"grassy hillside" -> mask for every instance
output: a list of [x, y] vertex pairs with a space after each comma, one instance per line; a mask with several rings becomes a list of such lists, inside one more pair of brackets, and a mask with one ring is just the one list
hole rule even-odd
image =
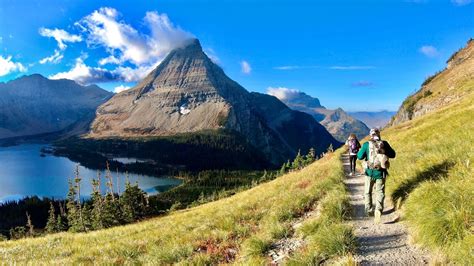
[[266, 252], [273, 242], [292, 234], [291, 222], [307, 210], [315, 208], [319, 203], [320, 215], [306, 221], [298, 235], [307, 240], [307, 247], [292, 258], [294, 262], [316, 263], [326, 259], [347, 254], [352, 246], [352, 230], [343, 224], [346, 202], [346, 198], [339, 152], [328, 155], [320, 160], [300, 171], [287, 174], [272, 181], [227, 198], [182, 211], [177, 211], [165, 217], [152, 219], [135, 224], [83, 234], [62, 233], [39, 238], [4, 242], [0, 242], [0, 262], [37, 263], [118, 263], [168, 264], [173, 263], [218, 263], [235, 262], [248, 264], [267, 261]]
[[474, 264], [474, 256], [473, 252], [474, 240], [473, 230], [474, 226], [474, 172], [473, 168], [474, 158], [474, 124], [472, 119], [474, 112], [474, 86], [470, 92], [460, 102], [447, 106], [429, 114], [387, 129], [383, 133], [383, 138], [388, 139], [397, 152], [397, 158], [393, 160], [392, 167], [387, 183], [388, 194], [392, 196], [394, 202], [402, 201], [404, 217], [410, 226], [415, 239], [420, 243], [428, 247], [443, 252], [449, 259], [462, 264]]

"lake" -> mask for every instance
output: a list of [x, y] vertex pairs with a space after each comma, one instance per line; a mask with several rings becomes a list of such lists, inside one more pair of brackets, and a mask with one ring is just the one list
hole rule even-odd
[[[32, 144], [27, 144], [23, 145], [6, 147], [0, 147], [0, 203], [7, 201], [20, 199], [27, 196], [53, 197], [57, 199], [61, 199], [66, 197], [68, 190], [68, 178], [74, 178], [74, 174], [75, 168], [78, 164], [64, 157], [58, 157], [51, 155], [41, 156], [41, 148], [46, 145]], [[155, 194], [164, 191], [180, 184], [181, 180], [175, 178], [165, 177], [156, 177], [144, 175], [133, 174], [129, 174], [128, 179], [133, 185], [137, 181], [140, 188], [149, 194]], [[82, 179], [81, 186], [81, 196], [88, 197], [92, 193], [91, 179], [97, 177], [97, 170], [92, 170], [79, 165], [79, 172]], [[127, 177], [125, 173], [120, 173], [112, 172], [115, 193], [118, 190], [123, 191]], [[105, 171], [99, 171], [101, 174], [102, 191], [105, 191]], [[119, 158], [123, 161], [134, 161], [135, 159]]]

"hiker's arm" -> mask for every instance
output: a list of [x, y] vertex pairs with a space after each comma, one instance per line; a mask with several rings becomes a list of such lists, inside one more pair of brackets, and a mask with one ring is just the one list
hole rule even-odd
[[388, 142], [385, 141], [384, 146], [385, 151], [385, 155], [390, 158], [394, 158], [396, 157], [396, 153], [394, 149], [390, 146]]
[[365, 144], [361, 146], [363, 147], [358, 151], [357, 156], [358, 159], [361, 160], [365, 160], [367, 157], [367, 146], [369, 146], [364, 143]]

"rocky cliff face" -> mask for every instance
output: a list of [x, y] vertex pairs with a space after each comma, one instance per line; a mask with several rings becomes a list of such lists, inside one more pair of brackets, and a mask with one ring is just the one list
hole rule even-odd
[[71, 130], [87, 132], [88, 128], [88, 124], [92, 121], [96, 108], [110, 98], [112, 94], [94, 85], [88, 86], [82, 86], [70, 80], [50, 80], [38, 74], [26, 76], [6, 83], [0, 83], [0, 139], [49, 133], [69, 129]]
[[389, 124], [391, 126], [396, 125], [415, 118], [448, 105], [461, 99], [467, 94], [474, 92], [474, 40], [471, 39], [464, 48], [453, 54], [447, 61], [447, 67], [443, 70], [427, 78], [418, 91], [414, 94], [408, 97], [402, 104], [400, 108]]
[[[237, 83], [226, 76], [222, 69], [211, 61], [202, 50], [198, 40], [191, 40], [187, 46], [173, 50], [154, 71], [136, 86], [115, 96], [98, 109], [96, 118], [93, 122], [89, 136], [95, 138], [110, 137], [171, 136], [176, 134], [212, 130], [226, 129], [244, 136], [252, 145], [262, 151], [274, 163], [279, 163], [294, 155], [297, 150], [313, 146], [321, 152], [331, 144], [336, 145], [337, 141], [313, 119], [304, 118], [289, 109], [274, 97], [251, 94]], [[306, 124], [299, 141], [288, 136], [285, 131], [300, 124], [300, 119], [306, 119]]]
[[319, 100], [300, 91], [298, 94], [293, 93], [292, 97], [281, 97], [281, 99], [288, 107], [311, 115], [332, 134], [332, 136], [341, 142], [345, 142], [350, 133], [355, 133], [360, 139], [366, 136], [369, 132], [369, 128], [364, 123], [359, 120], [355, 119], [346, 113], [343, 109], [339, 108], [335, 110], [326, 109], [325, 107], [321, 105]]

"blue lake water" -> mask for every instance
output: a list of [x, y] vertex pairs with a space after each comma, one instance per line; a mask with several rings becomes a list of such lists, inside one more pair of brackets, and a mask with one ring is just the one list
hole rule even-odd
[[[67, 195], [68, 189], [68, 178], [74, 178], [74, 171], [77, 164], [65, 157], [58, 157], [51, 155], [41, 156], [40, 150], [45, 145], [31, 144], [8, 147], [0, 147], [0, 203], [11, 200], [17, 200], [27, 196], [53, 197], [57, 199], [63, 198]], [[163, 177], [154, 177], [145, 175], [129, 174], [127, 179], [133, 184], [137, 181], [140, 188], [149, 194], [155, 194], [180, 184], [181, 180], [175, 178]], [[92, 170], [78, 165], [81, 179], [81, 195], [87, 197], [92, 193], [91, 179], [97, 177], [97, 170]], [[114, 183], [114, 191], [123, 191], [127, 176], [123, 173], [112, 172]], [[102, 191], [105, 191], [105, 171], [99, 171], [102, 175]]]

